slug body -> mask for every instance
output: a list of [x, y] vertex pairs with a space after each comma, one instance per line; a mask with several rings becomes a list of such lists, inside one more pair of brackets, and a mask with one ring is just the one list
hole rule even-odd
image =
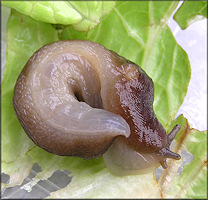
[[30, 138], [40, 147], [51, 153], [64, 156], [77, 156], [86, 159], [93, 158], [97, 158], [104, 154], [104, 160], [108, 168], [115, 174], [122, 175], [144, 173], [149, 171], [161, 164], [166, 169], [166, 158], [180, 159], [179, 155], [170, 151], [169, 146], [171, 142], [180, 128], [178, 124], [168, 136], [165, 130], [155, 116], [153, 109], [154, 89], [153, 82], [143, 70], [135, 64], [113, 52], [98, 44], [93, 42], [81, 40], [72, 40], [70, 41], [60, 41], [45, 46], [38, 50], [29, 60], [19, 76], [14, 91], [13, 105], [17, 116], [23, 128]]

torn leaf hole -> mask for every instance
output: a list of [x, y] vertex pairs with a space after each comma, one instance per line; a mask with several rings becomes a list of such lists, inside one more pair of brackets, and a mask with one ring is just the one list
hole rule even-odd
[[178, 169], [177, 174], [180, 175], [181, 174], [183, 169], [185, 165], [189, 164], [193, 159], [193, 155], [189, 152], [187, 150], [183, 150], [181, 153], [181, 157], [183, 158], [183, 162]]

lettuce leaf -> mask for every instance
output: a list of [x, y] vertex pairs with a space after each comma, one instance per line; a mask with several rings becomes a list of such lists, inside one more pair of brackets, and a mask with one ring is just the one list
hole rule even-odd
[[184, 1], [180, 8], [177, 11], [174, 15], [174, 18], [177, 23], [178, 23], [181, 28], [181, 29], [185, 29], [190, 25], [196, 21], [200, 20], [206, 17], [207, 19], [207, 1]]
[[[143, 175], [119, 177], [111, 174], [105, 166], [102, 158], [98, 159], [84, 160], [73, 157], [62, 157], [53, 155], [34, 145], [24, 132], [19, 123], [14, 113], [12, 102], [13, 91], [16, 80], [20, 72], [31, 55], [43, 45], [62, 39], [85, 39], [97, 42], [140, 65], [149, 75], [153, 79], [155, 86], [155, 94], [154, 109], [158, 118], [167, 129], [170, 129], [170, 125], [178, 109], [181, 104], [186, 93], [190, 77], [190, 65], [187, 55], [175, 40], [167, 24], [167, 22], [172, 13], [177, 6], [178, 2], [172, 2], [144, 1], [140, 2], [117, 2], [113, 10], [103, 18], [100, 24], [93, 30], [86, 32], [79, 32], [74, 30], [72, 26], [65, 28], [61, 34], [50, 24], [35, 20], [32, 18], [13, 11], [12, 12], [8, 22], [7, 43], [7, 56], [6, 67], [2, 87], [2, 130], [2, 171], [10, 176], [10, 182], [5, 186], [9, 186], [20, 184], [28, 174], [34, 162], [37, 162], [43, 171], [37, 174], [35, 179], [42, 180], [46, 179], [52, 175], [57, 169], [64, 170], [66, 169], [71, 171], [72, 181], [68, 186], [50, 195], [59, 199], [61, 197], [73, 198], [78, 197], [112, 197], [117, 198], [122, 197], [131, 198], [161, 198], [164, 196], [175, 197], [175, 193], [168, 194], [168, 187], [170, 183], [166, 183], [167, 188], [162, 181], [158, 184], [153, 173]], [[179, 135], [176, 142], [177, 151], [187, 149], [192, 153], [190, 149], [195, 148], [198, 144], [180, 140]], [[179, 192], [182, 187], [179, 183], [182, 180], [176, 178], [176, 174], [172, 174], [175, 186], [179, 188]], [[194, 132], [190, 132], [189, 135], [190, 140], [195, 137]], [[177, 164], [169, 162], [168, 164], [171, 169]], [[200, 195], [205, 196], [204, 187]], [[200, 150], [203, 154], [207, 150], [203, 148]], [[206, 180], [197, 176], [200, 182]], [[191, 162], [190, 166], [195, 165], [195, 162]], [[178, 122], [183, 126], [183, 120]], [[194, 179], [189, 173], [190, 180]], [[161, 175], [164, 178], [168, 175]], [[188, 195], [187, 191], [184, 196]]]
[[94, 28], [100, 21], [101, 18], [109, 12], [110, 12], [116, 3], [113, 1], [57, 1], [2, 1], [2, 5], [12, 8], [16, 10], [25, 15], [32, 17], [34, 19], [49, 23], [67, 25], [71, 24], [76, 30], [83, 31], [87, 31]]
[[[169, 160], [168, 164], [170, 167], [166, 170], [165, 170], [160, 179], [159, 183], [162, 190], [165, 198], [170, 198], [174, 196], [176, 199], [183, 198], [200, 199], [198, 198], [207, 199], [207, 131], [203, 131], [201, 132], [197, 130], [191, 128], [187, 120], [182, 115], [172, 122], [170, 130], [177, 124], [181, 124], [181, 130], [176, 139], [176, 145], [174, 146], [174, 150], [182, 155], [182, 159], [178, 161]], [[184, 158], [186, 153], [192, 158], [188, 161]]]
[[[106, 168], [102, 157], [99, 159], [83, 160], [79, 158], [71, 157], [65, 157], [55, 156], [45, 151], [38, 147], [37, 147], [28, 153], [36, 163], [37, 161], [41, 167], [42, 171], [37, 178], [46, 179], [51, 176], [54, 170], [58, 169], [63, 170], [67, 169], [71, 171], [72, 181], [69, 185], [62, 189], [52, 193], [48, 198], [112, 198], [116, 198], [120, 197], [125, 198], [135, 198], [142, 197], [151, 198], [149, 197], [161, 198], [161, 194], [160, 189], [153, 173], [143, 175], [129, 176], [121, 177], [123, 176], [116, 176], [110, 173], [107, 168]], [[148, 187], [153, 188], [148, 193], [146, 192]]]

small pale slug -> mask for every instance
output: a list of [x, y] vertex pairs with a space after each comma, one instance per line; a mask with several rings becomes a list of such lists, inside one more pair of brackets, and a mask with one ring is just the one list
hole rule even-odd
[[153, 82], [141, 68], [132, 62], [107, 49], [101, 45], [93, 42], [81, 40], [71, 40], [69, 41], [59, 41], [45, 46], [39, 49], [29, 60], [19, 76], [14, 89], [13, 105], [18, 119], [28, 136], [32, 139], [35, 144], [49, 152], [63, 156], [77, 156], [86, 159], [93, 158], [97, 158], [103, 155], [105, 163], [111, 172], [120, 175], [136, 174], [148, 172], [161, 164], [163, 168], [167, 168], [166, 158], [180, 159], [180, 155], [170, 151], [169, 146], [181, 126], [176, 125], [171, 132], [167, 135], [165, 130], [157, 119], [153, 110], [154, 88]]

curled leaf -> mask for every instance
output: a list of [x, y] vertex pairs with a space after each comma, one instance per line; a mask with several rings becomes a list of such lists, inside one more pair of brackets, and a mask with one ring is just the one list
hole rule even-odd
[[27, 15], [37, 20], [53, 24], [72, 25], [76, 30], [81, 31], [88, 31], [92, 29], [99, 23], [101, 18], [105, 15], [111, 11], [115, 4], [114, 1], [76, 1], [2, 1], [2, 5], [12, 8], [25, 15]]

